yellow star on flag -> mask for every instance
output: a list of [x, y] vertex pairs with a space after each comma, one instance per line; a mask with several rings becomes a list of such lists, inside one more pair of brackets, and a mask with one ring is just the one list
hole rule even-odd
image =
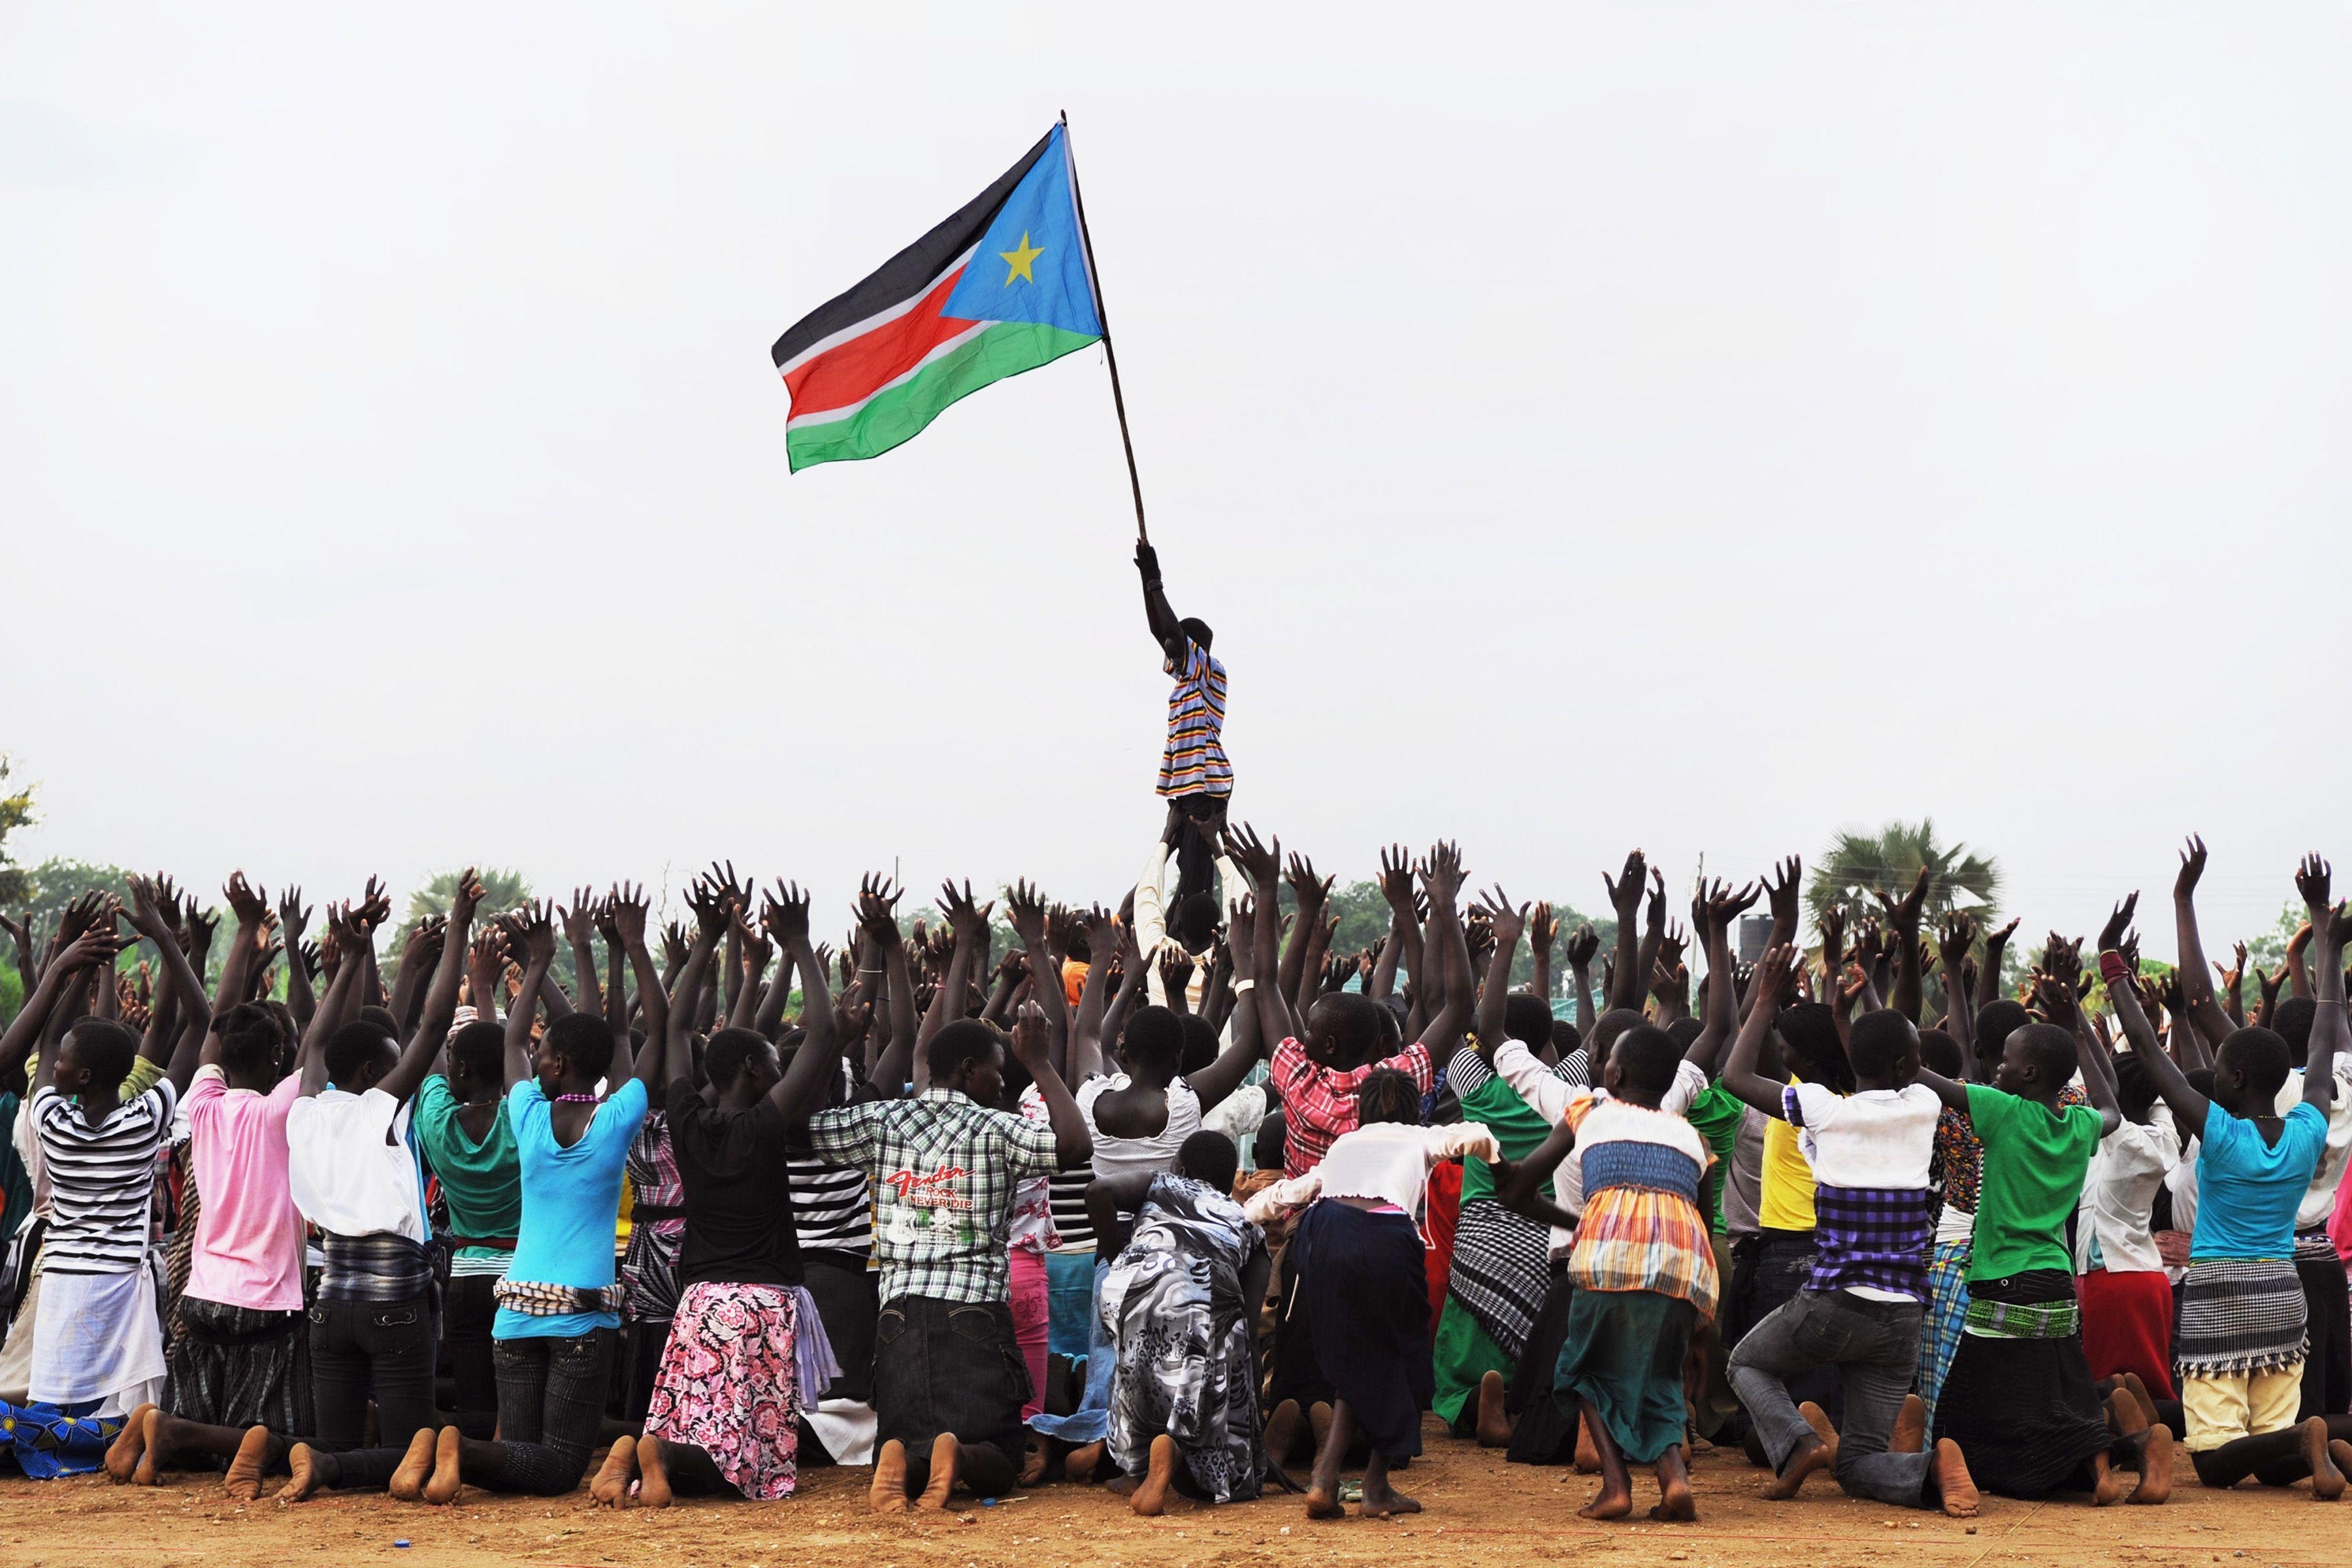
[[1015, 279], [1034, 283], [1031, 267], [1035, 258], [1043, 254], [1043, 247], [1032, 247], [1028, 232], [1024, 230], [1019, 247], [1013, 251], [997, 253], [1009, 266], [1004, 286], [1009, 287]]

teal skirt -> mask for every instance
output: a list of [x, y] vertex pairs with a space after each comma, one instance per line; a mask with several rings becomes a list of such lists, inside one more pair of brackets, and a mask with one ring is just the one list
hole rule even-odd
[[1685, 1361], [1697, 1319], [1690, 1302], [1655, 1292], [1579, 1289], [1572, 1295], [1565, 1339], [1555, 1368], [1554, 1398], [1573, 1421], [1579, 1401], [1601, 1420], [1628, 1463], [1649, 1464], [1685, 1439]]

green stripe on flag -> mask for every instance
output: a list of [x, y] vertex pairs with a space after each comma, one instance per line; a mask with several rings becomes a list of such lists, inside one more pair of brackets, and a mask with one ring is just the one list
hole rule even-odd
[[997, 381], [1031, 370], [1094, 343], [1099, 339], [1038, 323], [998, 322], [927, 365], [910, 379], [877, 394], [851, 417], [791, 428], [787, 436], [788, 460], [793, 472], [827, 461], [871, 458], [911, 439], [950, 404]]

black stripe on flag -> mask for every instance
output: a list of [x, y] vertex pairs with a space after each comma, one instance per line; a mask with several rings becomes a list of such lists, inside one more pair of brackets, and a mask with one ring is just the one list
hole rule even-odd
[[848, 290], [824, 304], [785, 331], [773, 345], [772, 361], [779, 369], [816, 342], [922, 292], [958, 258], [978, 242], [999, 209], [1045, 150], [1053, 135], [1050, 131], [1024, 157], [983, 192]]

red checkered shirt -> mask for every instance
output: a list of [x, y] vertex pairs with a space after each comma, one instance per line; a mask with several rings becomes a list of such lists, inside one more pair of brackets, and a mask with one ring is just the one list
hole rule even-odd
[[1427, 1047], [1420, 1042], [1384, 1060], [1344, 1071], [1313, 1063], [1295, 1037], [1283, 1040], [1271, 1058], [1268, 1081], [1282, 1103], [1286, 1119], [1285, 1176], [1300, 1176], [1318, 1164], [1335, 1140], [1358, 1127], [1357, 1089], [1372, 1072], [1384, 1068], [1405, 1072], [1425, 1096], [1433, 1085], [1433, 1061]]

